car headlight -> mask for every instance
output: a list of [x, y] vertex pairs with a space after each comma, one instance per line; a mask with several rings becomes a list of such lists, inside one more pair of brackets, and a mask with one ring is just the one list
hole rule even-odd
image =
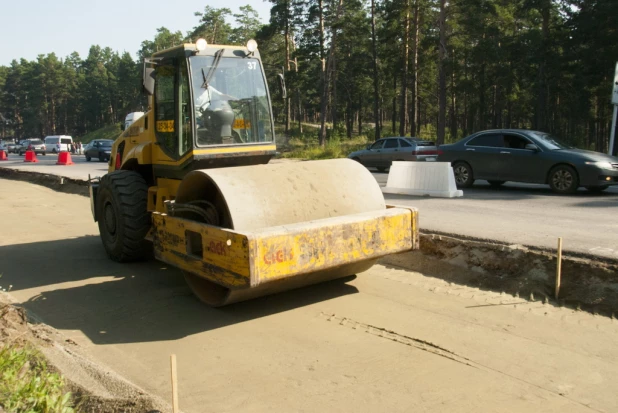
[[585, 164], [595, 166], [602, 169], [613, 169], [613, 167], [611, 163], [607, 161], [586, 161]]

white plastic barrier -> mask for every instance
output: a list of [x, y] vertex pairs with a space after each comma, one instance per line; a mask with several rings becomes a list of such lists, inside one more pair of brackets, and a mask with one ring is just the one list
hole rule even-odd
[[447, 162], [415, 162], [393, 161], [389, 173], [386, 187], [382, 188], [383, 193], [444, 197], [450, 198], [463, 196], [463, 190], [457, 190], [452, 166]]

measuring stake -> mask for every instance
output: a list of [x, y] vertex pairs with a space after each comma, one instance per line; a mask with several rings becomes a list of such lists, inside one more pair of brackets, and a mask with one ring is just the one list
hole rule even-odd
[[172, 401], [173, 413], [179, 413], [178, 401], [177, 378], [176, 357], [174, 353], [170, 357], [171, 372], [172, 394]]
[[559, 297], [559, 293], [561, 282], [561, 271], [562, 249], [562, 238], [560, 237], [558, 238], [557, 257], [556, 279], [555, 286], [555, 298], [558, 299]]

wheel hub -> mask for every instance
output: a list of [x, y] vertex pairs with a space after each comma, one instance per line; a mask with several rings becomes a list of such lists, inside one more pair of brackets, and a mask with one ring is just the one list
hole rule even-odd
[[571, 187], [573, 181], [573, 177], [569, 172], [564, 170], [559, 170], [554, 176], [553, 180], [554, 186], [560, 190], [565, 190]]
[[462, 166], [459, 166], [455, 168], [455, 175], [456, 181], [458, 184], [462, 184], [466, 182], [467, 181], [469, 177], [468, 172], [466, 168]]

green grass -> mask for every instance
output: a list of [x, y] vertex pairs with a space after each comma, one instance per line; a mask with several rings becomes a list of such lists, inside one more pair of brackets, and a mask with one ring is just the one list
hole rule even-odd
[[30, 345], [21, 346], [5, 344], [0, 350], [0, 404], [6, 412], [51, 413], [73, 413], [75, 409], [71, 408], [71, 393], [64, 392], [64, 379], [58, 374], [50, 371], [43, 357]]
[[106, 126], [95, 131], [88, 133], [78, 140], [85, 144], [95, 139], [110, 139], [115, 140], [122, 132], [120, 128], [120, 123], [115, 124]]
[[348, 154], [354, 151], [365, 148], [369, 142], [367, 140], [365, 136], [343, 141], [336, 139], [328, 141], [324, 147], [320, 147], [317, 142], [312, 140], [308, 142], [297, 138], [290, 139], [286, 148], [280, 155], [284, 158], [298, 158], [312, 160], [325, 159], [342, 158], [347, 157]]

